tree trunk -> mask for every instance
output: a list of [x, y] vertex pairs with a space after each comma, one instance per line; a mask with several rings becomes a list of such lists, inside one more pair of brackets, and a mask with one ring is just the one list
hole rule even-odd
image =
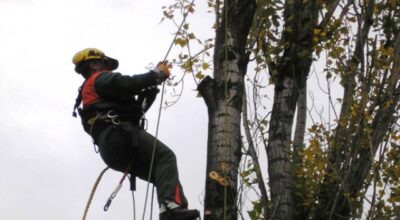
[[272, 207], [272, 219], [293, 219], [294, 215], [294, 205], [292, 191], [293, 180], [292, 175], [291, 153], [290, 146], [292, 124], [298, 96], [298, 91], [295, 87], [294, 79], [285, 76], [284, 82], [285, 86], [282, 90], [275, 90], [274, 104], [271, 116], [268, 145], [267, 151], [269, 164], [268, 169], [270, 180]]
[[233, 220], [237, 219], [237, 209], [236, 205], [238, 168], [241, 157], [241, 133], [240, 128], [242, 104], [242, 97], [244, 86], [244, 76], [246, 72], [248, 61], [248, 56], [245, 52], [247, 37], [253, 18], [255, 9], [255, 0], [246, 0], [234, 1], [232, 0], [225, 3], [220, 25], [217, 29], [215, 50], [214, 57], [214, 79], [207, 77], [199, 84], [198, 90], [205, 100], [208, 110], [209, 119], [208, 140], [206, 189], [204, 206], [204, 220]]
[[305, 85], [312, 61], [313, 43], [312, 41], [313, 31], [317, 24], [318, 20], [318, 7], [314, 1], [299, 1], [286, 1], [284, 14], [285, 18], [285, 28], [283, 36], [283, 41], [288, 45], [285, 49], [282, 57], [276, 65], [275, 88], [275, 94], [269, 130], [269, 137], [267, 149], [268, 161], [269, 164], [268, 169], [270, 181], [272, 208], [272, 219], [285, 220], [289, 220], [294, 219], [295, 211], [293, 192], [292, 163], [291, 138], [293, 121], [299, 94]]

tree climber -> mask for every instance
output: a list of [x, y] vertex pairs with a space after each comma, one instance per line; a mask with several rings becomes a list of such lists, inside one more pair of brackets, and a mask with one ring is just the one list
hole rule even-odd
[[[76, 117], [75, 109], [78, 109], [84, 130], [93, 138], [94, 143], [98, 146], [101, 157], [108, 166], [117, 171], [128, 172], [131, 176], [136, 176], [144, 180], [148, 180], [156, 186], [158, 200], [160, 207], [160, 220], [192, 220], [199, 217], [199, 211], [187, 209], [188, 204], [183, 192], [179, 179], [175, 154], [167, 146], [145, 131], [141, 118], [151, 105], [159, 90], [156, 88], [170, 76], [170, 65], [166, 62], [160, 62], [155, 69], [147, 73], [131, 76], [123, 75], [117, 72], [111, 72], [119, 67], [117, 60], [107, 56], [100, 50], [93, 48], [87, 48], [76, 53], [73, 57], [72, 61], [75, 66], [75, 71], [83, 76], [85, 80], [80, 89], [74, 108], [74, 116]], [[152, 158], [154, 141], [157, 141], [156, 145], [152, 171], [150, 172], [150, 165]], [[134, 178], [130, 178], [132, 184]], [[151, 174], [151, 178], [147, 177]]]

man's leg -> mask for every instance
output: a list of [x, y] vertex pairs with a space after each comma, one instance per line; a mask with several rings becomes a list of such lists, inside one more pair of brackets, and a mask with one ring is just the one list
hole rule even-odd
[[[166, 145], [159, 141], [157, 141], [153, 161], [153, 169], [151, 172], [151, 177], [150, 181], [157, 187], [157, 193], [160, 204], [165, 201], [172, 201], [185, 208], [187, 207], [187, 202], [180, 183], [176, 159], [175, 155]], [[144, 130], [141, 130], [139, 134], [139, 145], [136, 151], [136, 157], [133, 170], [136, 176], [147, 181], [150, 173], [150, 169], [155, 138]]]
[[[144, 180], [149, 180], [150, 168], [152, 159], [154, 143], [155, 138], [147, 132], [128, 125], [124, 124], [124, 128], [111, 126], [106, 127], [96, 139], [100, 149], [100, 153], [107, 165], [116, 170], [123, 172], [127, 169], [128, 165], [133, 159], [132, 174]], [[150, 181], [155, 185], [157, 189], [158, 199], [160, 206], [160, 220], [191, 220], [197, 218], [200, 213], [196, 210], [187, 210], [188, 204], [183, 192], [179, 179], [177, 164], [175, 155], [168, 147], [158, 140], [156, 144]]]
[[[160, 220], [191, 220], [197, 218], [200, 213], [196, 210], [188, 210], [187, 208], [188, 204], [184, 194], [180, 183], [176, 158], [175, 154], [164, 144], [157, 140], [155, 147], [155, 152], [153, 162], [152, 178], [150, 180], [157, 188], [158, 199], [160, 206]], [[139, 177], [148, 181], [148, 176], [151, 164], [151, 159], [153, 151], [155, 138], [144, 130], [141, 130], [139, 137], [140, 146], [136, 150], [137, 155], [133, 169], [133, 172]], [[139, 167], [141, 166], [148, 166], [146, 167]]]
[[125, 172], [131, 162], [134, 158], [135, 153], [135, 149], [132, 145], [134, 134], [134, 129], [126, 129], [126, 127], [119, 126], [115, 126], [111, 124], [104, 124], [101, 128], [103, 132], [99, 132], [95, 139], [96, 143], [99, 147], [99, 151], [102, 158], [105, 163], [111, 168], [118, 171]]

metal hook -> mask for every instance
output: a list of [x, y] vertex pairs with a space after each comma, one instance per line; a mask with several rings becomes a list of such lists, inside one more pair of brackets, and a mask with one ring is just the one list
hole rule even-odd
[[121, 188], [122, 187], [122, 183], [118, 184], [118, 185], [112, 193], [106, 203], [104, 207], [104, 211], [108, 211], [109, 208], [111, 204], [113, 199], [114, 199]]

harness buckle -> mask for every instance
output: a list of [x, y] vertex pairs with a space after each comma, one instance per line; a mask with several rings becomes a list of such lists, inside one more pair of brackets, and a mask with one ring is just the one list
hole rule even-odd
[[114, 125], [119, 125], [120, 123], [119, 115], [112, 110], [111, 110], [109, 111], [108, 111], [106, 115], [107, 115], [107, 119], [108, 117]]
[[87, 120], [87, 123], [92, 126], [93, 126], [96, 121], [99, 120], [103, 120], [108, 121], [114, 124], [115, 125], [120, 125], [120, 120], [119, 116], [115, 111], [111, 110], [110, 110], [106, 113], [98, 112], [96, 116], [91, 118]]
[[108, 115], [106, 116], [110, 119], [119, 117], [117, 116], [119, 115], [112, 110], [109, 110], [106, 115]]

